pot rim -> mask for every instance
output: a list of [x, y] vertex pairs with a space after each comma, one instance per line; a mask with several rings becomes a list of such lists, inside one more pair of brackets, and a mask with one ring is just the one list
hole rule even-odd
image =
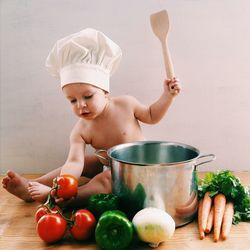
[[[119, 144], [115, 146], [114, 146], [107, 150], [107, 153], [110, 158], [111, 159], [121, 163], [133, 165], [144, 166], [169, 166], [183, 164], [194, 161], [195, 160], [200, 157], [200, 150], [190, 145], [173, 141], [163, 141], [148, 140], [144, 141], [138, 141], [127, 143]], [[146, 144], [164, 144], [180, 146], [184, 147], [197, 153], [197, 156], [191, 159], [184, 161], [175, 162], [171, 163], [140, 163], [131, 161], [121, 160], [116, 157], [113, 157], [111, 154], [115, 151], [123, 148], [127, 148], [133, 146], [140, 145], [144, 145]]]

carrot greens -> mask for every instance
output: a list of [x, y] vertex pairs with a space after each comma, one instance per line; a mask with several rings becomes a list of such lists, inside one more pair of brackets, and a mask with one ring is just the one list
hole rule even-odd
[[214, 197], [216, 194], [220, 193], [224, 194], [227, 200], [234, 202], [234, 211], [233, 224], [237, 224], [241, 221], [250, 221], [250, 192], [248, 187], [242, 185], [239, 178], [234, 175], [228, 170], [222, 170], [220, 171], [207, 173], [204, 178], [199, 181], [198, 192], [199, 190], [199, 198], [203, 198], [206, 192], [210, 192], [210, 197]]

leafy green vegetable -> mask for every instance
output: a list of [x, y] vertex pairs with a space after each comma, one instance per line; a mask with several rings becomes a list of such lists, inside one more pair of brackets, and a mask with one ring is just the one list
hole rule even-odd
[[199, 180], [199, 184], [198, 189], [200, 198], [204, 197], [206, 192], [210, 192], [210, 196], [212, 197], [219, 193], [223, 193], [226, 197], [227, 200], [233, 201], [234, 205], [235, 212], [234, 213], [233, 224], [237, 224], [241, 221], [250, 221], [250, 192], [248, 187], [244, 186], [240, 183], [240, 179], [232, 174], [229, 170], [221, 170], [223, 171], [210, 172], [206, 174], [203, 180]]

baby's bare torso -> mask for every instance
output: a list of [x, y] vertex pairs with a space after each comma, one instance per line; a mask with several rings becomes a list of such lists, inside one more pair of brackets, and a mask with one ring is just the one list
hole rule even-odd
[[142, 133], [140, 125], [138, 121], [134, 115], [134, 108], [130, 101], [129, 102], [129, 97], [123, 96], [125, 97], [118, 97], [110, 98], [107, 108], [107, 112], [102, 116], [90, 121], [86, 121], [82, 119], [79, 121], [81, 130], [81, 135], [86, 144], [89, 144], [96, 149], [107, 149], [118, 144], [130, 142], [143, 140], [145, 139]]

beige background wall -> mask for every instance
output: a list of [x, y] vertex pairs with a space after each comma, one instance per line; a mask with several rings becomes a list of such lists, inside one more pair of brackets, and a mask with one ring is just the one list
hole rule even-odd
[[147, 0], [127, 1], [109, 0], [105, 1], [61, 0], [45, 0], [41, 1], [23, 0], [1, 0], [0, 29], [1, 61], [0, 65], [1, 101], [1, 147], [0, 162], [1, 174], [10, 168], [22, 173], [46, 172], [63, 164], [68, 152], [68, 136], [76, 119], [71, 112], [70, 106], [61, 93], [58, 82], [49, 76], [44, 67], [45, 58], [56, 40], [87, 27], [100, 29], [120, 45], [123, 50], [123, 60], [119, 69], [112, 79], [111, 91], [113, 95], [129, 94], [136, 96], [142, 103], [149, 104], [160, 95], [164, 76], [163, 62], [159, 42], [152, 33], [149, 22], [149, 15], [164, 8], [168, 10], [172, 27], [169, 38], [169, 42], [176, 73], [182, 82], [183, 90], [165, 118], [155, 126], [142, 125], [146, 135], [149, 140], [171, 140], [186, 143], [199, 148], [202, 153], [215, 153], [218, 159], [213, 163], [200, 168], [200, 170], [212, 170], [226, 168], [234, 170], [250, 170], [250, 19], [250, 2], [246, 0], [211, 0], [207, 1], [197, 0], [177, 0], [167, 1]]

